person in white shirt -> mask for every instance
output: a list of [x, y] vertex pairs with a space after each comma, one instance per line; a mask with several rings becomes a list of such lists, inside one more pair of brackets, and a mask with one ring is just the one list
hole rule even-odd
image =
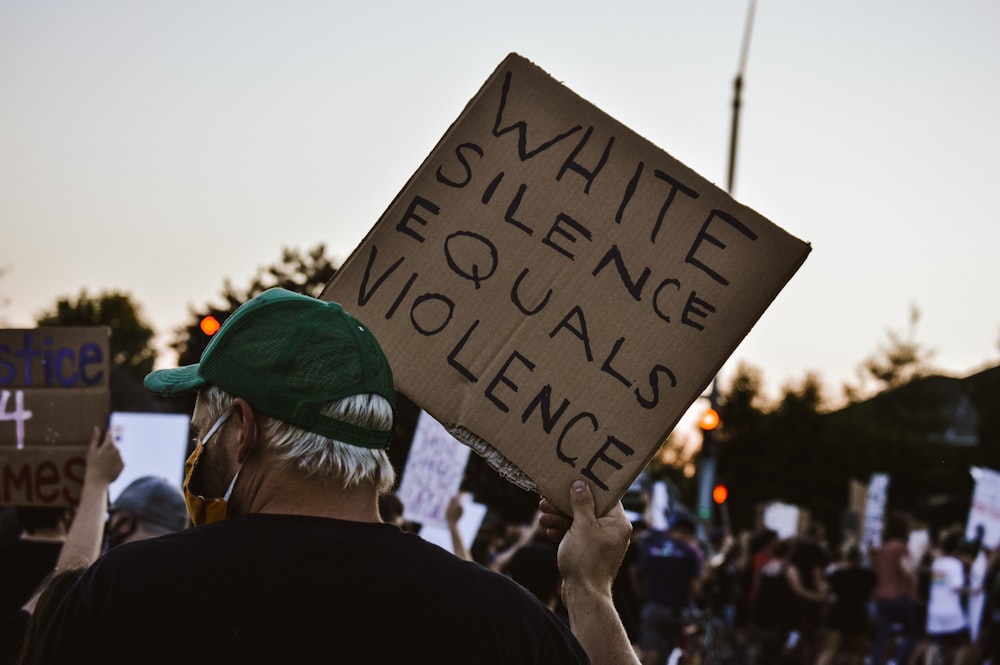
[[958, 650], [969, 644], [969, 628], [968, 619], [963, 604], [963, 596], [967, 595], [969, 590], [966, 584], [965, 566], [957, 555], [962, 535], [959, 531], [948, 531], [943, 534], [940, 541], [938, 555], [934, 558], [931, 569], [931, 578], [927, 608], [926, 631], [929, 638], [943, 654], [945, 663], [950, 663]]

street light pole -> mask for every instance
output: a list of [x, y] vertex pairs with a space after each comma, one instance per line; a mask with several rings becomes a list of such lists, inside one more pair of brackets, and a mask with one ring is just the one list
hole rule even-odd
[[732, 196], [734, 185], [737, 145], [740, 112], [742, 95], [743, 77], [747, 61], [755, 11], [756, 0], [749, 0], [748, 10], [744, 30], [742, 46], [736, 76], [734, 80], [734, 89], [728, 171], [727, 190]]
[[[745, 23], [743, 38], [736, 76], [734, 80], [734, 90], [729, 156], [727, 189], [731, 196], [733, 192], [734, 184], [737, 144], [743, 82], [743, 76], [746, 66], [755, 11], [756, 0], [749, 0], [748, 10]], [[718, 454], [718, 444], [715, 433], [710, 431], [703, 431], [703, 441], [698, 463], [699, 477], [697, 503], [699, 517], [707, 521], [711, 520], [712, 512], [711, 492], [714, 485]], [[716, 375], [710, 385], [710, 408], [718, 410], [718, 378]]]

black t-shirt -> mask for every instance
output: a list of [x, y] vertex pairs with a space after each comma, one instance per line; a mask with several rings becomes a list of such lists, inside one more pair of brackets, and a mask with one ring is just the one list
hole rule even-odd
[[787, 577], [788, 563], [780, 560], [771, 560], [761, 568], [757, 593], [753, 605], [753, 622], [758, 628], [788, 630], [795, 624], [799, 614], [796, 597]]
[[822, 574], [830, 562], [829, 552], [819, 543], [803, 538], [796, 540], [792, 548], [790, 562], [797, 570], [803, 587], [810, 590], [817, 590], [817, 582], [815, 575], [817, 571]]
[[867, 628], [868, 604], [876, 585], [876, 574], [869, 568], [858, 566], [837, 566], [827, 576], [831, 597], [828, 616], [829, 628], [845, 633], [856, 634], [864, 632]]
[[587, 663], [586, 656], [563, 622], [517, 584], [474, 563], [464, 561], [394, 526], [285, 515], [250, 515], [116, 548], [100, 559], [71, 590], [50, 627], [34, 662], [167, 663], [407, 663]]
[[543, 535], [534, 538], [515, 552], [502, 572], [536, 596], [542, 603], [547, 605], [558, 597], [561, 578], [557, 560], [558, 553], [556, 544]]
[[53, 570], [62, 546], [62, 542], [15, 539], [0, 545], [0, 617], [16, 613], [34, 594], [40, 584]]

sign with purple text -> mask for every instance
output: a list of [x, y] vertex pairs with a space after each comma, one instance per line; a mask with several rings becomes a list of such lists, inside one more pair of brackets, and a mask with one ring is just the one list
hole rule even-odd
[[79, 499], [86, 463], [86, 452], [94, 427], [107, 428], [110, 407], [109, 370], [110, 330], [105, 327], [42, 327], [33, 329], [0, 329], [0, 505], [49, 506], [75, 506]]

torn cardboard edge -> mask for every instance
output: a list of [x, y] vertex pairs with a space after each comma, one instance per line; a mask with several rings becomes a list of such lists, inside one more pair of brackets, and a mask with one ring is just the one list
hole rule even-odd
[[453, 436], [475, 452], [492, 468], [503, 478], [520, 488], [531, 492], [538, 493], [538, 485], [522, 470], [516, 465], [505, 457], [502, 452], [487, 441], [464, 427], [452, 423], [444, 424], [445, 429]]

